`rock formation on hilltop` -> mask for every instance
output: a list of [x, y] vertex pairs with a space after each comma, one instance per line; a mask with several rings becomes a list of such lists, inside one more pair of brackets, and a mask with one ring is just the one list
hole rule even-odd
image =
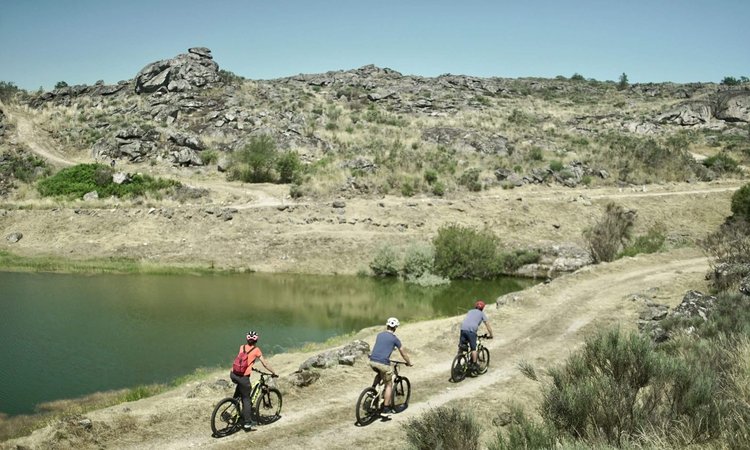
[[220, 82], [219, 71], [219, 66], [213, 59], [210, 49], [203, 47], [189, 48], [188, 53], [179, 55], [171, 59], [162, 60], [150, 64], [143, 68], [137, 75], [135, 89], [136, 93], [169, 92], [182, 92], [191, 90], [195, 88], [202, 88]]

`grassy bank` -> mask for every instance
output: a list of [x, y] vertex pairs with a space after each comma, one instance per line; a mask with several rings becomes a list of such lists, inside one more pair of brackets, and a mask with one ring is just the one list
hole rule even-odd
[[53, 256], [38, 256], [32, 257], [17, 255], [7, 251], [0, 250], [0, 270], [5, 271], [34, 272], [80, 273], [136, 274], [169, 275], [207, 275], [228, 274], [245, 272], [232, 269], [217, 268], [212, 265], [207, 266], [154, 264], [126, 258], [115, 258], [115, 257], [95, 259], [71, 260]]

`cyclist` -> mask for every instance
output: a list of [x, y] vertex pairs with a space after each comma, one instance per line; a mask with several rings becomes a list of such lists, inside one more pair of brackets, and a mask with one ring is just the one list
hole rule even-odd
[[486, 305], [481, 299], [474, 303], [474, 308], [469, 311], [462, 322], [460, 334], [459, 347], [459, 352], [462, 347], [468, 344], [471, 351], [471, 367], [474, 371], [478, 370], [477, 359], [477, 331], [483, 322], [487, 330], [489, 339], [493, 339], [493, 333], [486, 314], [483, 311]]
[[395, 334], [396, 329], [400, 324], [397, 318], [391, 316], [386, 323], [386, 331], [383, 331], [378, 334], [370, 356], [370, 366], [379, 372], [381, 378], [385, 384], [383, 413], [387, 414], [394, 413], [391, 403], [392, 399], [393, 375], [390, 358], [394, 348], [398, 349], [407, 366], [412, 365], [409, 357], [403, 348], [400, 340]]
[[243, 429], [247, 431], [251, 431], [253, 423], [251, 418], [252, 410], [250, 396], [252, 388], [250, 377], [255, 360], [259, 360], [265, 368], [276, 377], [276, 373], [270, 366], [263, 356], [261, 350], [257, 345], [259, 335], [254, 331], [249, 331], [246, 335], [246, 343], [240, 347], [237, 361], [243, 358], [243, 352], [246, 357], [246, 368], [244, 368], [245, 364], [240, 365], [243, 369], [240, 374], [235, 372], [236, 362], [230, 374], [231, 380], [237, 385], [242, 398], [243, 406]]

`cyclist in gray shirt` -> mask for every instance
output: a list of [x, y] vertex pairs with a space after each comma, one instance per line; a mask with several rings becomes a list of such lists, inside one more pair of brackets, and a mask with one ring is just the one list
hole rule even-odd
[[471, 360], [472, 370], [477, 370], [477, 333], [480, 325], [484, 323], [488, 333], [489, 339], [493, 339], [493, 333], [489, 323], [487, 315], [483, 311], [486, 305], [481, 299], [475, 302], [474, 308], [468, 312], [462, 323], [461, 328], [459, 344], [459, 351], [463, 345], [468, 344], [471, 351]]

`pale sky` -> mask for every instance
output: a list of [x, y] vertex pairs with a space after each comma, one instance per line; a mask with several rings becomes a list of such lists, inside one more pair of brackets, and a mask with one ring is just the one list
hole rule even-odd
[[51, 89], [58, 80], [73, 84], [92, 84], [101, 79], [108, 83], [133, 78], [146, 64], [185, 53], [189, 47], [209, 47], [220, 67], [250, 79], [269, 79], [299, 74], [354, 69], [370, 63], [411, 75], [434, 76], [447, 73], [487, 77], [569, 77], [575, 73], [599, 80], [616, 80], [625, 72], [630, 82], [718, 82], [727, 76], [750, 76], [750, 0], [622, 0], [618, 1], [570, 0], [485, 1], [407, 0], [348, 1], [318, 0], [201, 0], [0, 0], [0, 81], [9, 81], [26, 90]]

